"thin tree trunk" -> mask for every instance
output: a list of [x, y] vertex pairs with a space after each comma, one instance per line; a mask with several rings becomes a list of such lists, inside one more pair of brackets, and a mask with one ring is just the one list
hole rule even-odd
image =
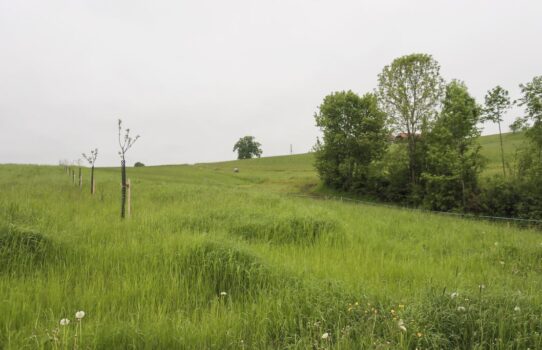
[[79, 187], [81, 191], [82, 189], [82, 178], [81, 167], [79, 167], [78, 169]]
[[498, 122], [499, 131], [500, 145], [501, 149], [501, 153], [503, 172], [503, 176], [506, 177], [505, 164], [504, 152], [503, 145], [502, 137], [501, 128], [500, 122]]
[[417, 182], [415, 165], [416, 167], [416, 149], [415, 140], [411, 138], [411, 135], [409, 135], [409, 141], [408, 139], [409, 145], [409, 166], [411, 181], [412, 185], [415, 185]]
[[125, 161], [123, 158], [121, 161], [121, 218], [123, 219], [125, 218], [126, 204], [126, 172]]

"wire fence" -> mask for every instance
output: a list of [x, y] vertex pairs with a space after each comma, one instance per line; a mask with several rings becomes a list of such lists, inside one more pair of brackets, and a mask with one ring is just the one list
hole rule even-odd
[[328, 200], [345, 202], [349, 202], [366, 205], [396, 209], [413, 211], [440, 215], [457, 217], [466, 219], [491, 221], [512, 223], [523, 227], [542, 228], [542, 220], [518, 218], [484, 215], [478, 215], [474, 214], [444, 211], [440, 211], [396, 205], [392, 205], [378, 202], [367, 201], [340, 196], [320, 195], [312, 195], [291, 193], [287, 195], [292, 197], [316, 199], [321, 200]]

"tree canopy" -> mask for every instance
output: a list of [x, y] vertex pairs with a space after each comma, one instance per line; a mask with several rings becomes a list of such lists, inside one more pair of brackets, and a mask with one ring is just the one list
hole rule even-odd
[[389, 117], [392, 125], [396, 130], [406, 133], [408, 142], [409, 166], [411, 184], [416, 184], [421, 168], [416, 156], [419, 133], [425, 132], [437, 114], [437, 109], [443, 93], [444, 82], [440, 75], [440, 67], [438, 63], [431, 55], [423, 54], [412, 54], [397, 58], [390, 65], [386, 65], [378, 77], [378, 94], [382, 107]]
[[233, 149], [234, 153], [236, 150], [238, 154], [238, 159], [250, 159], [254, 157], [260, 157], [262, 153], [261, 144], [255, 140], [254, 136], [246, 136], [239, 139], [235, 144]]
[[324, 182], [333, 186], [347, 189], [360, 183], [367, 175], [367, 167], [373, 160], [381, 158], [388, 144], [388, 133], [385, 127], [386, 116], [384, 112], [379, 109], [376, 96], [370, 93], [361, 97], [351, 91], [343, 91], [333, 93], [325, 97], [323, 102], [319, 107], [319, 112], [315, 114], [316, 125], [323, 131], [323, 141], [317, 145], [316, 154], [316, 167]]

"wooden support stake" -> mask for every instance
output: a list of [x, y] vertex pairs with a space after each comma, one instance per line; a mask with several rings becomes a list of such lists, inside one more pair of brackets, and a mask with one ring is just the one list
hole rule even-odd
[[93, 195], [95, 192], [96, 183], [94, 178], [92, 178], [92, 189], [91, 194]]
[[127, 212], [127, 216], [130, 217], [131, 215], [131, 183], [130, 179], [127, 179], [126, 186], [126, 199], [127, 203], [126, 204]]

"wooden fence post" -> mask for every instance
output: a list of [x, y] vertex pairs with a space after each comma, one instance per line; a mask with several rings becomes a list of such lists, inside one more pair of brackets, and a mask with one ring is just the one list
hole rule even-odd
[[131, 215], [131, 183], [130, 179], [127, 179], [126, 186], [127, 194], [126, 198], [127, 202], [126, 204], [127, 208], [127, 216], [130, 217]]

